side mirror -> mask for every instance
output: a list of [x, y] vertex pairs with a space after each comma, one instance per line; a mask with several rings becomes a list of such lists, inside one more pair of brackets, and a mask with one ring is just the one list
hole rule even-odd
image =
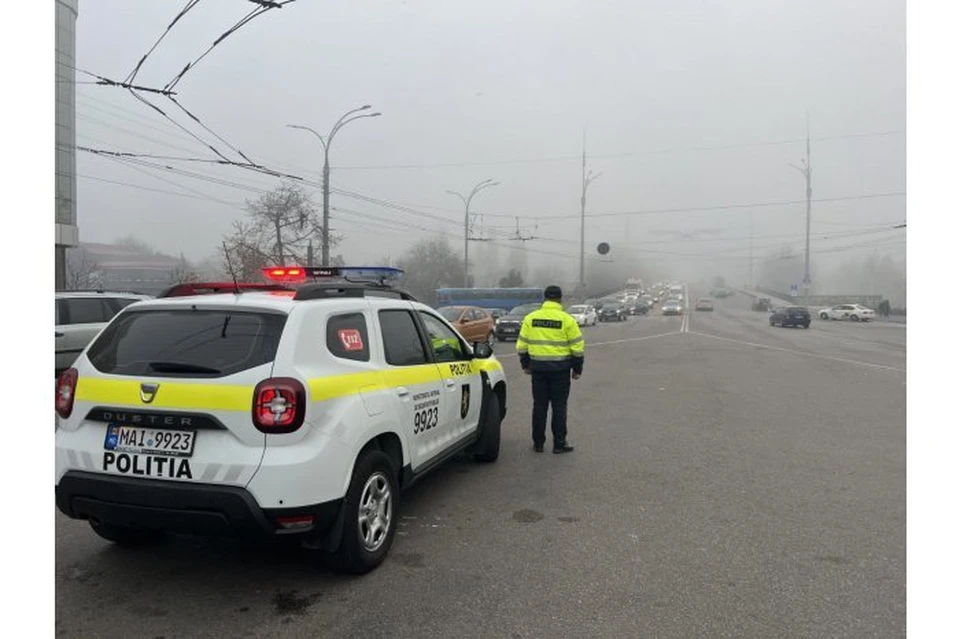
[[485, 342], [473, 343], [473, 357], [476, 359], [487, 359], [493, 355], [493, 351], [489, 344]]

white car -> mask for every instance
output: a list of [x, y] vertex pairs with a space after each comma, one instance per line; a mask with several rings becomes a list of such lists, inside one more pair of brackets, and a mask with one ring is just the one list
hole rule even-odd
[[96, 534], [117, 544], [139, 545], [165, 533], [245, 536], [256, 539], [294, 538], [321, 553], [336, 570], [362, 574], [381, 564], [390, 548], [399, 522], [400, 491], [454, 455], [467, 450], [477, 461], [496, 461], [500, 446], [500, 425], [506, 410], [506, 383], [502, 367], [487, 344], [469, 345], [438, 313], [404, 293], [375, 284], [325, 282], [285, 291], [220, 294], [150, 300], [121, 311], [57, 381], [55, 450], [57, 507], [69, 517], [88, 521]]
[[868, 308], [858, 304], [842, 304], [829, 308], [821, 309], [818, 313], [819, 318], [825, 320], [839, 320], [862, 321], [864, 322], [876, 319], [876, 314], [874, 310]]
[[55, 374], [58, 375], [71, 366], [80, 353], [120, 310], [129, 305], [150, 297], [131, 293], [109, 292], [90, 292], [70, 291], [55, 293]]
[[597, 322], [597, 314], [595, 308], [590, 305], [573, 305], [568, 308], [567, 311], [577, 322], [579, 326], [594, 326]]

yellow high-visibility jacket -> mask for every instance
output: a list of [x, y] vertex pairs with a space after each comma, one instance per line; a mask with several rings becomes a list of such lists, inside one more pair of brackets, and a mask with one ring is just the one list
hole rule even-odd
[[578, 374], [582, 372], [584, 360], [584, 340], [577, 322], [557, 302], [545, 301], [540, 309], [529, 314], [524, 318], [517, 341], [517, 350], [523, 368], [536, 372], [572, 371]]

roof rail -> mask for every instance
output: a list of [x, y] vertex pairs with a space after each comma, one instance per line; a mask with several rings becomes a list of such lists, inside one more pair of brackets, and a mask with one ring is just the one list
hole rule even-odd
[[299, 288], [294, 296], [295, 301], [338, 298], [389, 297], [394, 297], [409, 301], [417, 301], [413, 296], [404, 291], [369, 282], [323, 282], [325, 283], [307, 284]]
[[290, 287], [279, 284], [251, 283], [215, 282], [199, 282], [197, 283], [182, 283], [171, 286], [158, 294], [157, 298], [179, 297], [212, 294], [265, 291], [293, 291]]
[[98, 288], [92, 289], [68, 289], [55, 291], [58, 293], [86, 293], [109, 294], [147, 295], [146, 294], [136, 291]]

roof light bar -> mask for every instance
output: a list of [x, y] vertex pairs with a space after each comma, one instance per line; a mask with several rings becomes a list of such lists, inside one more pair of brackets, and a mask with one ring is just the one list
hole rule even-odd
[[385, 281], [398, 279], [404, 272], [400, 269], [389, 267], [368, 267], [364, 266], [354, 267], [319, 267], [309, 266], [299, 267], [268, 267], [263, 269], [264, 276], [270, 280], [281, 282], [303, 282], [309, 279], [332, 279]]

